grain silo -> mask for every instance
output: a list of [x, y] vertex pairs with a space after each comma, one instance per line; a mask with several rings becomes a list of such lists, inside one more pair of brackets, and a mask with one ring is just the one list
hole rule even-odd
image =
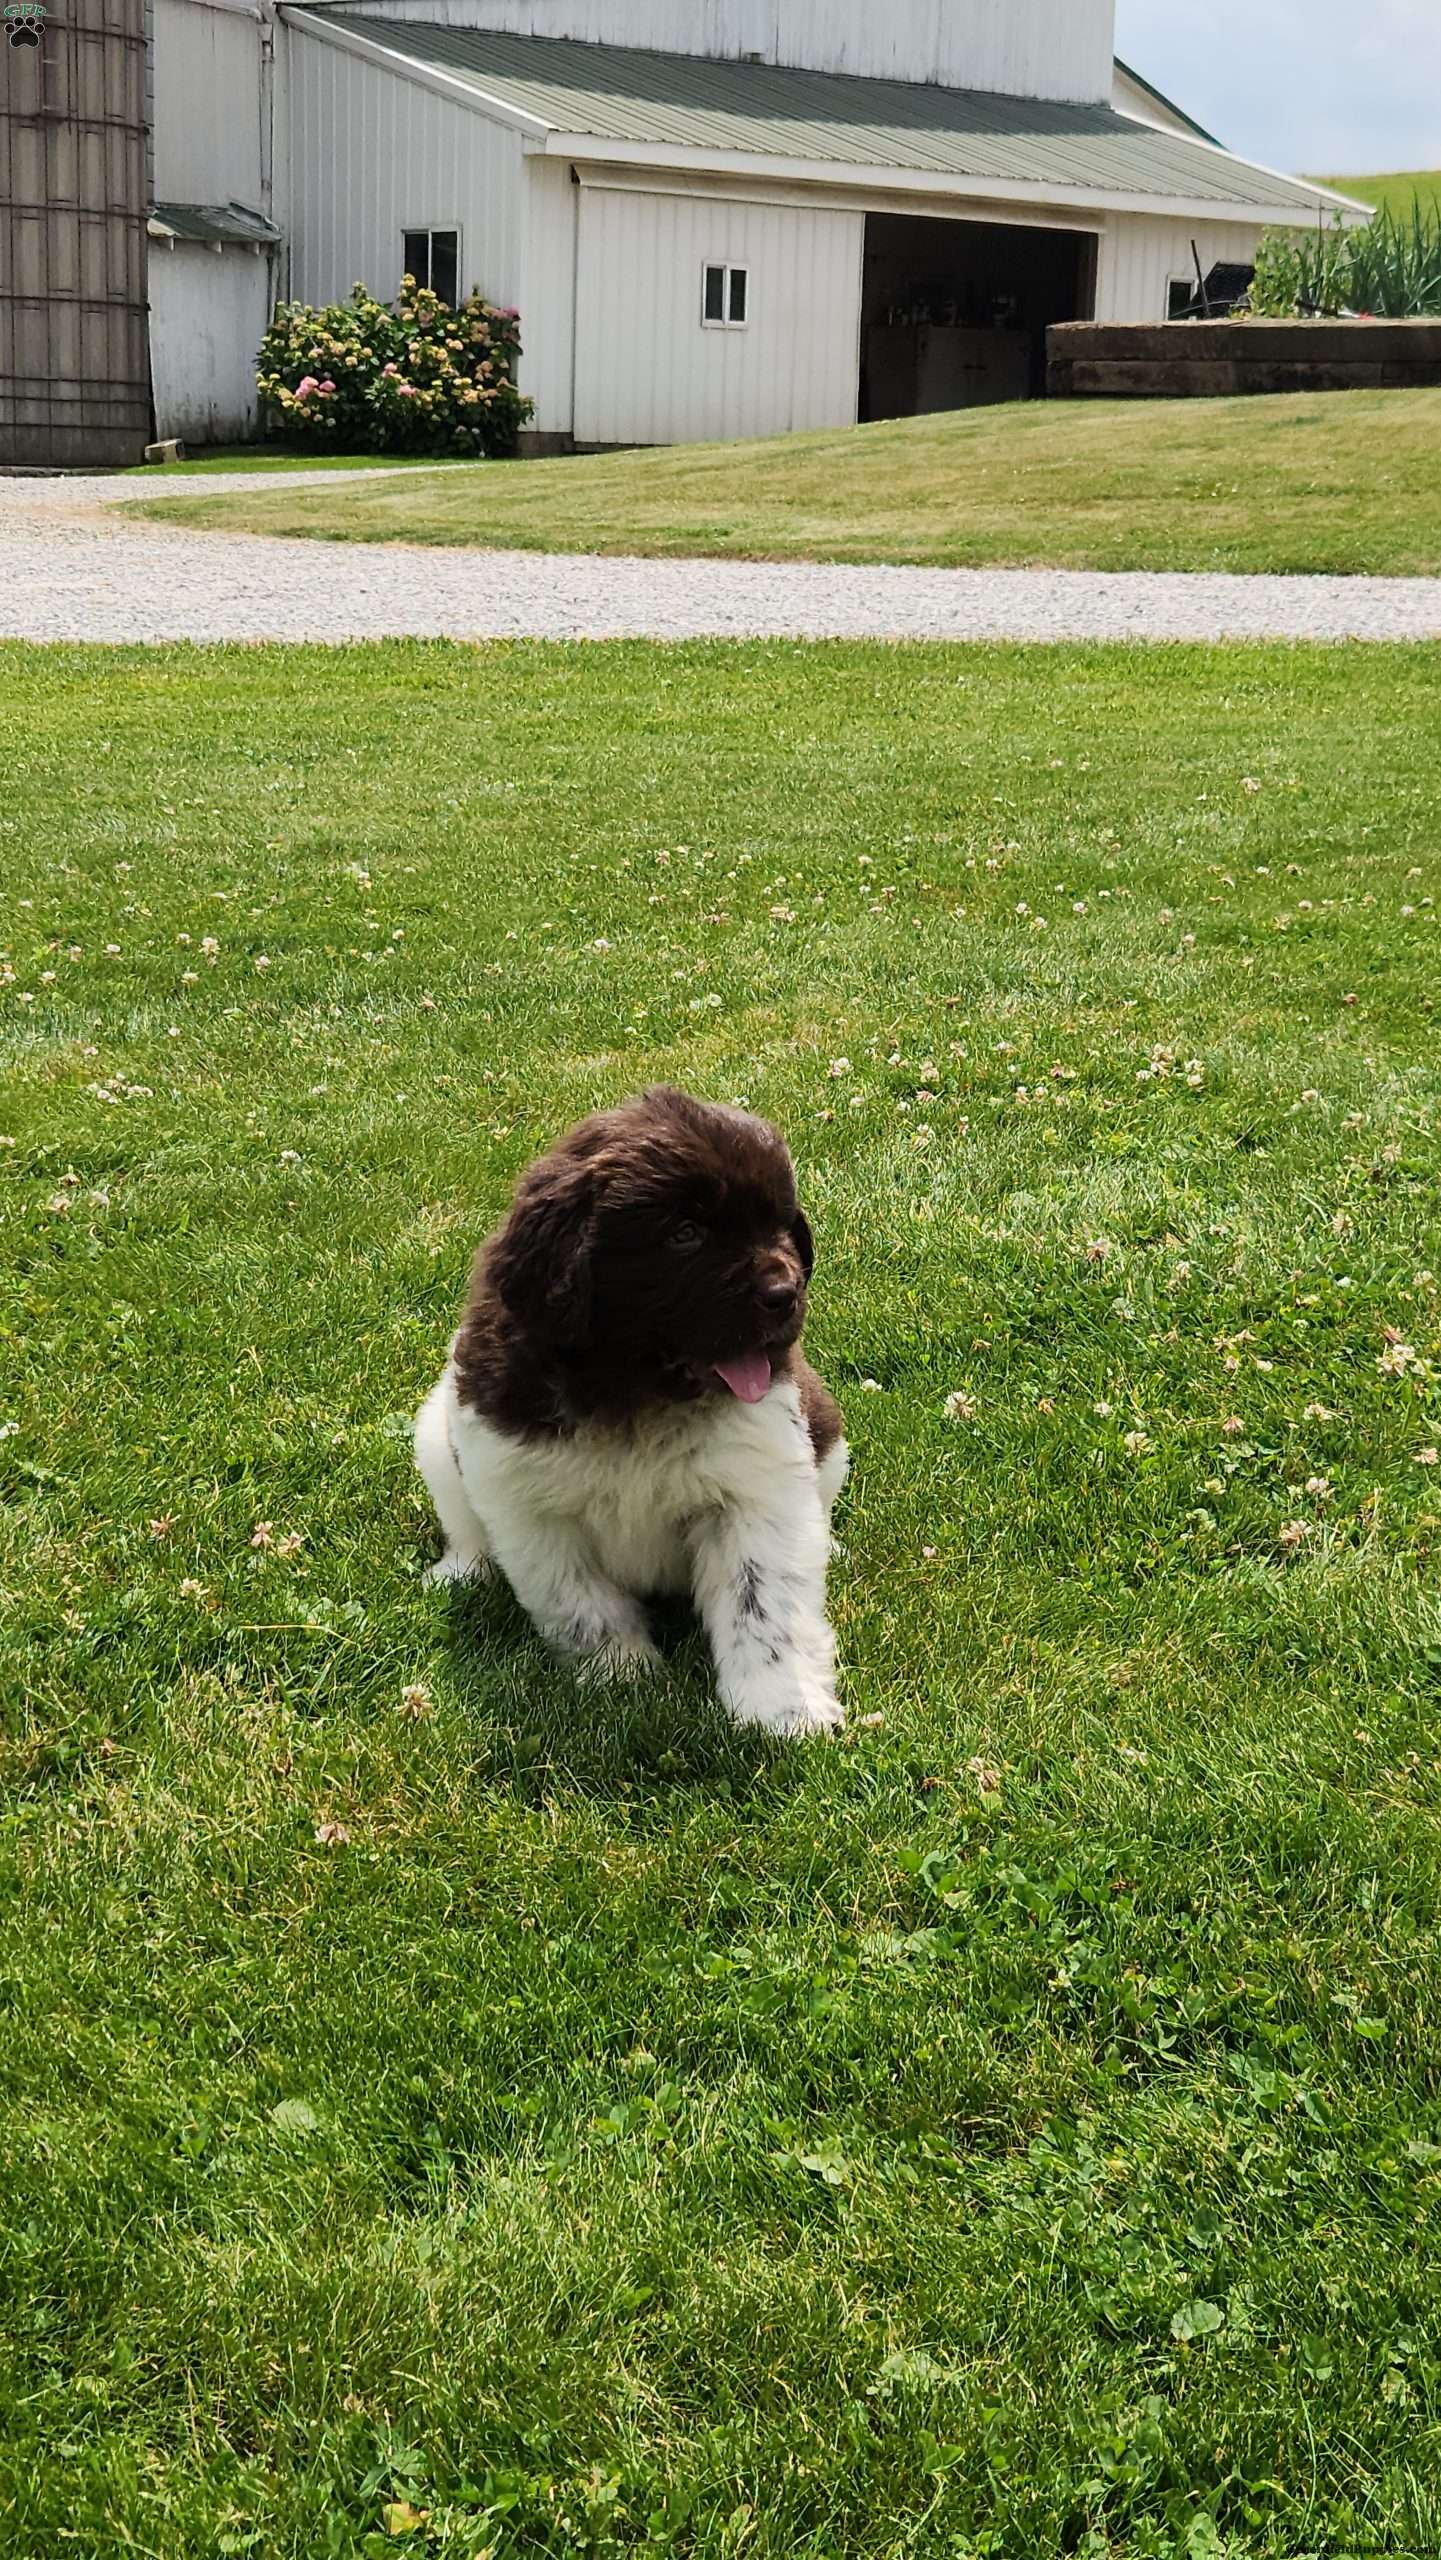
[[146, 291], [146, 0], [2, 0], [0, 45], [0, 465], [99, 466], [139, 461], [151, 428]]

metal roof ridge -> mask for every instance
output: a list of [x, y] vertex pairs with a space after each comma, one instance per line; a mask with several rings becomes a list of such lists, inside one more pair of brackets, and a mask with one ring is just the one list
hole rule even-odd
[[923, 98], [960, 99], [1127, 121], [1108, 99], [1056, 99], [1027, 97], [1024, 93], [939, 82], [905, 80], [886, 75], [831, 70], [810, 65], [775, 62], [758, 55], [701, 55], [601, 38], [582, 38], [423, 17], [393, 17], [370, 0], [287, 0], [286, 14], [350, 21], [358, 30], [368, 24], [383, 25], [391, 36], [401, 36], [411, 28], [453, 37], [474, 37], [486, 42], [580, 55], [632, 57], [697, 71], [770, 75], [779, 81], [815, 81], [855, 90], [900, 92]]

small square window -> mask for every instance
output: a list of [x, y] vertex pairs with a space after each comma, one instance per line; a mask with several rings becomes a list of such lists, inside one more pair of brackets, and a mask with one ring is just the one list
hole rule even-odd
[[417, 285], [431, 289], [441, 300], [454, 308], [458, 300], [459, 266], [459, 233], [455, 228], [443, 229], [407, 229], [403, 234], [403, 272], [413, 277]]
[[706, 263], [703, 273], [702, 325], [707, 327], [744, 328], [748, 321], [748, 268], [717, 263]]
[[717, 265], [704, 268], [704, 280], [701, 284], [701, 328], [744, 328], [750, 317], [750, 270], [745, 266], [721, 266]]

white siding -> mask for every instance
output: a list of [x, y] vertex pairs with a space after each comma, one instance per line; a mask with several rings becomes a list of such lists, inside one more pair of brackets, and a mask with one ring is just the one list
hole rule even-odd
[[1203, 273], [1219, 262], [1251, 262], [1261, 235], [1260, 225], [1180, 222], [1151, 216], [1111, 216], [1100, 245], [1096, 318], [1114, 322], [1157, 322], [1167, 318], [1170, 281], [1194, 280], [1193, 240], [1199, 252]]
[[575, 295], [578, 218], [582, 191], [573, 180], [569, 163], [534, 157], [525, 163], [526, 215], [523, 280], [519, 297], [523, 345], [519, 379], [523, 389], [536, 405], [531, 430], [540, 433], [570, 433], [573, 425]]
[[1045, 98], [1101, 101], [1110, 97], [1114, 55], [1114, 0], [369, 0], [377, 15], [505, 30], [718, 58], [754, 56], [780, 64]]
[[[575, 435], [584, 443], [657, 444], [773, 434], [853, 423], [857, 408], [859, 312], [863, 219], [861, 214], [587, 185], [582, 188], [577, 326]], [[750, 323], [736, 330], [701, 327], [702, 275], [707, 261], [748, 267]]]
[[201, 244], [151, 242], [149, 255], [150, 347], [157, 434], [162, 438], [180, 437], [194, 444], [243, 441], [255, 432], [256, 410], [254, 360], [270, 314], [270, 259], [247, 248], [228, 246], [218, 252]]
[[160, 201], [210, 204], [232, 200], [262, 211], [261, 128], [261, 28], [256, 10], [215, 4], [215, 0], [154, 0], [154, 193]]
[[403, 231], [408, 227], [459, 227], [462, 289], [476, 285], [494, 303], [520, 305], [523, 279], [524, 161], [518, 133], [308, 34], [291, 22], [287, 49], [288, 139], [287, 215], [291, 241], [290, 294], [311, 304], [345, 298], [358, 280], [384, 300], [395, 297], [403, 270]]
[[1189, 139], [1196, 139], [1195, 128], [1182, 113], [1149, 91], [1117, 62], [1114, 74], [1111, 102], [1117, 112], [1160, 130]]

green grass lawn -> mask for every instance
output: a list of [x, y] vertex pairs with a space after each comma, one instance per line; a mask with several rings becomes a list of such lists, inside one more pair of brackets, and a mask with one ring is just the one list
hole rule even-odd
[[[1441, 2107], [1434, 2016], [1441, 1929], [1441, 1535], [1435, 652], [406, 648], [6, 652], [4, 1091], [0, 1122], [0, 1684], [4, 1684], [0, 2544], [8, 2555], [693, 2554], [693, 2560], [1419, 2560], [1441, 2548]], [[586, 1696], [499, 1596], [450, 1604], [418, 1579], [437, 1543], [406, 1447], [479, 1238], [529, 1154], [580, 1111], [659, 1075], [772, 1112], [791, 1134], [820, 1248], [811, 1350], [845, 1401], [856, 1458], [833, 1585], [851, 1727], [842, 1744], [776, 1751], [723, 1729], [684, 1626], [665, 1685]]]
[[1399, 216], [1408, 215], [1418, 198], [1423, 204], [1441, 199], [1441, 171], [1419, 171], [1355, 177], [1332, 177], [1319, 182], [1379, 208], [1388, 207]]
[[1441, 478], [1436, 469], [1441, 390], [1156, 403], [1036, 403], [747, 444], [714, 445], [471, 467], [435, 479], [161, 500], [157, 513], [187, 525], [350, 540], [512, 545], [545, 550], [1110, 569], [1425, 572], [1441, 571]]

